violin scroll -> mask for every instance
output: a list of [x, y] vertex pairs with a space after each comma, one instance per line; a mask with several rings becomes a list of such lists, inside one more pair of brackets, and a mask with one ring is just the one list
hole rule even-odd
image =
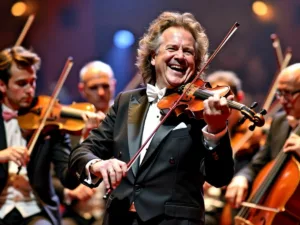
[[244, 123], [246, 119], [248, 119], [252, 122], [254, 123], [249, 126], [249, 130], [253, 131], [254, 130], [256, 126], [261, 127], [265, 124], [264, 114], [265, 116], [267, 113], [268, 112], [264, 109], [262, 109], [259, 113], [255, 113], [255, 112], [253, 109], [258, 105], [257, 102], [253, 102], [249, 108], [245, 106], [246, 107], [242, 107], [240, 111], [244, 116], [240, 119], [238, 123], [240, 124]]

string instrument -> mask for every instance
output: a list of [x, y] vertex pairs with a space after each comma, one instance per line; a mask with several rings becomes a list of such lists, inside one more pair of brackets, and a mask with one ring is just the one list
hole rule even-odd
[[[178, 100], [182, 93], [184, 93], [183, 96], [178, 103], [176, 108], [174, 109], [174, 113], [178, 116], [184, 113], [188, 115], [190, 118], [201, 119], [203, 118], [204, 100], [215, 94], [219, 94], [222, 98], [232, 94], [229, 86], [218, 86], [214, 88], [211, 88], [210, 84], [198, 78], [193, 84], [189, 84], [183, 85], [177, 89], [177, 93], [172, 94], [164, 97], [159, 101], [157, 105], [160, 110], [164, 113], [168, 112], [171, 108], [174, 103]], [[266, 115], [266, 110], [261, 110], [261, 113], [257, 113], [252, 109], [258, 105], [254, 102], [250, 108], [240, 103], [230, 100], [226, 100], [229, 107], [240, 111], [244, 116], [242, 119], [242, 121], [249, 119], [252, 123], [248, 128], [253, 131], [256, 126], [260, 127], [264, 125], [264, 119], [263, 115]]]
[[[95, 117], [96, 110], [93, 104], [87, 103], [73, 103], [70, 105], [62, 105], [56, 100], [50, 114], [47, 118], [44, 126], [53, 126], [59, 129], [75, 135], [80, 135], [82, 130], [85, 126], [85, 122], [83, 121], [82, 114], [84, 113]], [[29, 109], [25, 111], [26, 113], [18, 115], [18, 121], [21, 128], [27, 130], [34, 130], [38, 128], [41, 122], [41, 120], [44, 116], [46, 111], [46, 106], [50, 104], [51, 98], [50, 96], [38, 96], [37, 100], [35, 105]]]
[[240, 145], [241, 140], [245, 137], [245, 135], [248, 131], [247, 127], [249, 122], [245, 122], [245, 123], [239, 126], [235, 131], [231, 138], [231, 143], [233, 151], [234, 157], [238, 159], [239, 158], [243, 158], [251, 156], [257, 151], [257, 149], [265, 143], [265, 139], [266, 133], [264, 128], [259, 129], [255, 129], [252, 133], [251, 131], [251, 137], [247, 138], [249, 140], [245, 141], [244, 141], [242, 145]]
[[35, 15], [33, 14], [29, 16], [22, 30], [22, 31], [19, 36], [14, 46], [20, 46], [22, 43], [25, 37], [35, 18]]
[[[210, 88], [206, 83], [199, 79], [199, 77], [226, 43], [233, 34], [237, 29], [239, 25], [237, 22], [231, 28], [225, 37], [207, 61], [195, 76], [193, 80], [189, 83], [184, 85], [178, 89], [178, 93], [175, 93], [168, 96], [162, 99], [158, 102], [158, 106], [165, 114], [164, 116], [158, 125], [149, 136], [130, 160], [127, 164], [127, 171], [130, 170], [133, 165], [136, 161], [140, 155], [143, 149], [146, 145], [149, 142], [160, 127], [173, 112], [178, 115], [186, 111], [188, 115], [193, 117], [196, 114], [201, 117], [202, 112], [204, 108], [203, 101], [204, 100], [213, 95], [213, 93], [209, 91], [202, 89], [206, 88]], [[228, 100], [228, 105], [233, 108], [237, 108], [243, 111], [247, 116], [253, 123], [249, 129], [253, 129], [257, 126], [261, 126], [264, 124], [264, 120], [262, 114], [267, 113], [263, 110], [261, 114], [254, 113], [252, 109], [248, 110], [244, 105]], [[113, 189], [109, 188], [103, 198], [106, 199]], [[225, 91], [227, 95], [230, 91], [229, 87], [225, 87], [225, 89], [221, 89], [221, 91]], [[187, 106], [186, 102], [190, 102], [189, 103], [187, 108], [183, 106]], [[195, 110], [189, 110], [195, 107]], [[166, 101], [167, 97], [170, 99]], [[190, 101], [193, 99], [194, 101]]]
[[[297, 207], [293, 201], [298, 198], [299, 200], [299, 191], [294, 192], [297, 189], [299, 180], [299, 163], [288, 153], [281, 152], [276, 158], [266, 166], [263, 169], [258, 175], [255, 181], [249, 198], [246, 202], [242, 203], [243, 206], [235, 218], [235, 224], [243, 224], [247, 221], [250, 224], [273, 224], [273, 220], [277, 224], [299, 224], [294, 221], [299, 221], [299, 217], [286, 216], [288, 211], [280, 212], [286, 207], [291, 207], [289, 210], [293, 213]], [[278, 73], [287, 66], [291, 58], [291, 50], [289, 47], [283, 59], [279, 39], [276, 34], [272, 34], [271, 37], [276, 54], [276, 57], [278, 65]], [[273, 87], [270, 92], [274, 93], [277, 86], [277, 77], [273, 83]], [[285, 185], [279, 185], [286, 182], [291, 183], [286, 187], [282, 187]], [[280, 197], [275, 197], [275, 194], [280, 195]], [[271, 100], [272, 95], [269, 99], [270, 102]], [[300, 130], [298, 126], [298, 131], [298, 134]], [[291, 196], [295, 194], [297, 196]], [[288, 200], [292, 199], [292, 201]]]
[[[287, 67], [291, 59], [292, 55], [291, 49], [287, 48], [284, 58], [282, 52], [279, 38], [276, 34], [272, 34], [271, 37], [272, 43], [275, 53], [278, 69], [274, 77], [269, 90], [263, 106], [264, 109], [268, 110], [268, 114], [266, 116], [267, 123], [260, 132], [258, 129], [253, 132], [243, 129], [245, 131], [243, 135], [242, 134], [238, 134], [232, 137], [233, 141], [232, 145], [233, 153], [234, 157], [239, 157], [248, 151], [249, 151], [248, 147], [250, 147], [250, 151], [252, 150], [251, 147], [256, 147], [257, 143], [261, 145], [259, 146], [263, 146], [266, 139], [266, 134], [265, 134], [269, 127], [271, 122], [271, 118], [275, 113], [281, 109], [281, 105], [278, 100], [274, 102], [273, 101], [277, 87], [278, 79], [277, 80], [280, 71]], [[232, 217], [232, 208], [228, 202], [224, 208], [221, 215], [220, 220], [220, 225], [229, 225], [233, 224]], [[263, 136], [259, 137], [259, 132]], [[256, 141], [261, 140], [258, 142]]]
[[[252, 190], [247, 201], [242, 203], [243, 206], [235, 218], [235, 225], [269, 225], [274, 224], [295, 225], [299, 224], [300, 218], [300, 188], [299, 184], [300, 180], [300, 164], [296, 158], [292, 154], [281, 151], [274, 160], [269, 163], [263, 168], [254, 181]], [[298, 125], [294, 131], [296, 135], [300, 136], [300, 125]]]
[[[41, 133], [45, 126], [47, 119], [50, 115], [55, 104], [58, 95], [73, 65], [73, 58], [69, 57], [66, 62], [53, 92], [49, 102], [48, 103], [45, 107], [45, 112], [41, 118], [40, 122], [27, 144], [28, 154], [30, 156]], [[18, 169], [17, 175], [19, 174], [22, 168], [21, 165]]]

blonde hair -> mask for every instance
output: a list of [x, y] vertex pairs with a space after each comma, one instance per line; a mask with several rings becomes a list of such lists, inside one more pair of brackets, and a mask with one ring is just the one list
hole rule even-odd
[[150, 64], [152, 55], [158, 48], [160, 44], [160, 38], [163, 32], [167, 29], [171, 27], [181, 27], [190, 32], [194, 38], [196, 43], [196, 54], [195, 58], [196, 70], [199, 71], [208, 58], [208, 50], [209, 42], [206, 34], [204, 29], [191, 13], [183, 13], [183, 14], [175, 12], [163, 12], [151, 24], [147, 32], [139, 42], [138, 55], [136, 64], [142, 77], [143, 77], [144, 83], [155, 83], [156, 79], [154, 66]]

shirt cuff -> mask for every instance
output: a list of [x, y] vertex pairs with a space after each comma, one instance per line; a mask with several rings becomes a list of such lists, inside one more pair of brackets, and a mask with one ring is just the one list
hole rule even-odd
[[204, 139], [204, 144], [209, 150], [213, 150], [219, 143], [220, 139], [227, 133], [228, 128], [227, 126], [220, 132], [216, 134], [209, 133], [207, 130], [207, 124], [202, 130], [203, 135]]
[[86, 164], [85, 169], [86, 174], [87, 178], [84, 181], [89, 184], [95, 184], [101, 179], [97, 177], [92, 178], [92, 176], [90, 172], [90, 167], [94, 164], [103, 160], [100, 159], [94, 159], [90, 161]]
[[72, 199], [70, 198], [68, 193], [70, 190], [66, 188], [65, 187], [63, 192], [64, 196], [64, 199], [63, 200], [66, 205], [71, 205]]

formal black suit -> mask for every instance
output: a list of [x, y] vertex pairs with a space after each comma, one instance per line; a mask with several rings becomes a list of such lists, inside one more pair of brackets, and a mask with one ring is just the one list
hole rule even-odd
[[[204, 147], [201, 128], [205, 125], [203, 121], [192, 120], [187, 118], [177, 118], [171, 117], [158, 130], [150, 144], [141, 165], [135, 164], [121, 183], [111, 194], [107, 203], [108, 218], [122, 218], [122, 215], [127, 213], [131, 203], [134, 201], [138, 216], [143, 221], [153, 221], [157, 218], [163, 216], [170, 218], [188, 220], [194, 224], [204, 224], [204, 210], [202, 184], [205, 180], [218, 187], [228, 184], [233, 175], [233, 158], [228, 135], [224, 136], [217, 147], [210, 151]], [[90, 136], [78, 147], [71, 153], [70, 162], [70, 169], [76, 171], [82, 182], [86, 178], [85, 167], [90, 160], [98, 158], [107, 159], [114, 157], [126, 162], [130, 160], [141, 145], [141, 141], [144, 123], [149, 105], [145, 88], [119, 94], [109, 112], [99, 128], [92, 131]], [[185, 122], [187, 128], [172, 130], [181, 122]]]
[[[50, 172], [50, 164], [53, 163], [57, 175], [65, 186], [73, 189], [79, 184], [75, 175], [68, 172], [68, 162], [70, 151], [70, 143], [68, 135], [62, 135], [59, 131], [54, 131], [46, 135], [41, 135], [30, 157], [30, 160], [27, 166], [29, 180], [35, 194], [37, 196], [40, 207], [45, 211], [53, 225], [57, 225], [61, 224], [59, 210], [59, 201], [52, 184], [52, 180]], [[6, 133], [2, 116], [2, 107], [0, 103], [0, 150], [6, 149], [8, 147], [6, 141]], [[7, 183], [8, 175], [8, 163], [0, 164], [0, 194]]]
[[250, 163], [245, 167], [239, 171], [236, 175], [241, 175], [245, 176], [250, 183], [252, 183], [257, 175], [266, 164], [272, 160], [275, 159], [278, 154], [282, 149], [290, 133], [291, 129], [288, 122], [286, 118], [286, 114], [283, 112], [279, 112], [273, 119], [268, 135], [266, 143], [254, 156]]

